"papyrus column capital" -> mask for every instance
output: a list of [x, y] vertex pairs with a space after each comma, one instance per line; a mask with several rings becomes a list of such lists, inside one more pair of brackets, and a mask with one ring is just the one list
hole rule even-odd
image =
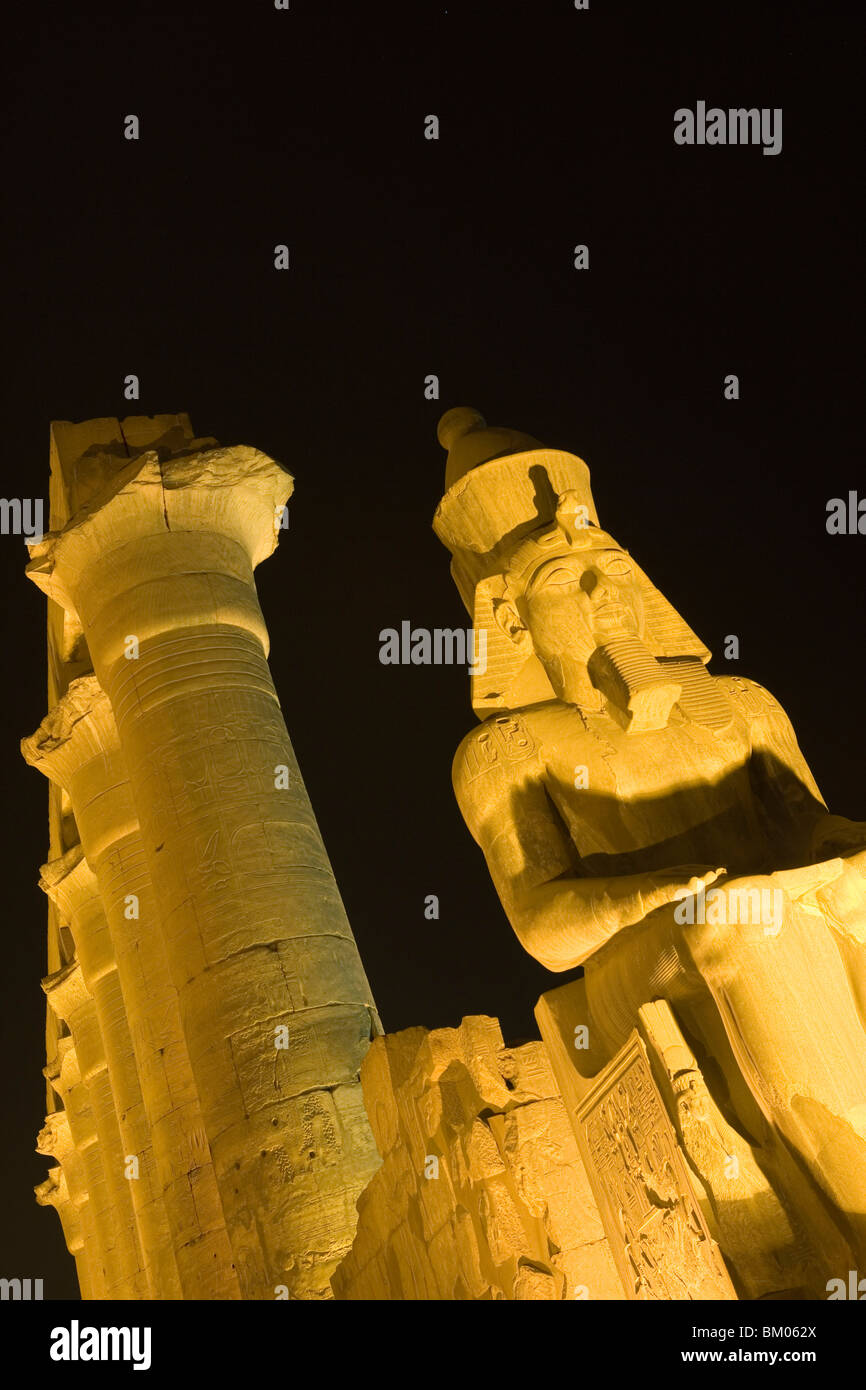
[[107, 748], [117, 747], [117, 735], [110, 702], [95, 676], [87, 675], [72, 681], [66, 693], [44, 718], [35, 732], [21, 741], [21, 750], [25, 761], [68, 791], [75, 774], [91, 760], [100, 757]]
[[115, 956], [96, 877], [80, 844], [74, 846], [63, 855], [41, 866], [39, 886], [56, 905], [64, 921], [70, 926], [88, 987], [93, 990], [96, 981], [116, 966]]
[[[94, 675], [88, 675], [72, 681], [67, 691], [45, 718], [35, 733], [22, 740], [21, 748], [24, 759], [62, 787], [71, 798], [84, 852], [93, 864], [107, 847], [138, 831], [138, 821], [126, 777], [114, 714], [108, 697]], [[42, 885], [51, 894], [51, 886]]]
[[67, 919], [71, 919], [94, 899], [98, 899], [98, 888], [96, 878], [85, 857], [83, 847], [78, 844], [73, 846], [61, 856], [42, 865], [40, 869], [40, 887], [57, 905], [61, 912]]
[[81, 1153], [94, 1145], [98, 1150], [98, 1140], [95, 1121], [89, 1095], [81, 1074], [77, 1051], [73, 1038], [68, 1035], [58, 1039], [57, 1055], [43, 1070], [44, 1075], [63, 1103], [71, 1128], [73, 1139]]
[[92, 997], [85, 983], [81, 968], [76, 960], [41, 980], [41, 985], [55, 1014], [68, 1024], [85, 1005], [92, 1005]]
[[48, 1178], [34, 1188], [38, 1204], [44, 1206], [50, 1205], [56, 1209], [60, 1218], [67, 1248], [71, 1254], [78, 1256], [83, 1252], [84, 1241], [79, 1207], [72, 1201], [62, 1166], [58, 1166], [49, 1170]]
[[73, 962], [41, 980], [41, 984], [53, 1013], [68, 1026], [74, 1040], [81, 1076], [88, 1085], [107, 1068], [106, 1055], [94, 999], [86, 984], [83, 972], [78, 962]]
[[43, 1073], [66, 1107], [67, 1113], [71, 1115], [72, 1111], [67, 1103], [72, 1089], [80, 1086], [82, 1080], [75, 1046], [72, 1037], [67, 1035], [58, 1039], [56, 1056], [43, 1069]]
[[[117, 973], [116, 955], [96, 876], [86, 858], [81, 845], [76, 845], [59, 858], [42, 866], [39, 885], [56, 905], [63, 921], [70, 928], [86, 986], [94, 997], [97, 1013], [105, 1013], [109, 1006], [105, 988], [112, 994], [116, 991], [109, 977]], [[110, 1059], [116, 1029], [113, 1025], [106, 1040], [106, 1052]], [[119, 1080], [119, 1073], [115, 1070], [115, 1085]]]
[[43, 1155], [55, 1157], [61, 1165], [67, 1160], [69, 1155], [75, 1151], [75, 1145], [71, 1132], [68, 1115], [64, 1108], [52, 1112], [45, 1117], [45, 1122], [37, 1138], [37, 1152]]
[[[249, 585], [253, 569], [276, 548], [282, 509], [293, 488], [291, 475], [267, 455], [247, 446], [199, 451], [164, 461], [152, 450], [129, 463], [100, 494], [78, 512], [59, 533], [50, 533], [32, 548], [27, 573], [52, 599], [77, 613], [85, 628], [102, 634], [103, 659], [110, 663], [122, 652], [125, 633], [119, 630], [130, 612], [126, 604], [116, 611], [117, 596], [145, 586], [136, 605], [139, 641], [187, 623], [193, 614], [197, 622], [237, 622], [266, 639], [257, 604], [250, 605], [243, 589]], [[166, 583], [181, 576], [190, 612], [178, 603], [176, 585], [169, 585], [170, 601], [166, 601]], [[226, 583], [214, 591], [210, 575], [225, 575]]]

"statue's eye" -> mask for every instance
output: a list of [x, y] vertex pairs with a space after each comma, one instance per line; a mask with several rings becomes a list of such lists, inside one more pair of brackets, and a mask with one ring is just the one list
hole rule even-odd
[[631, 567], [628, 562], [620, 558], [616, 558], [607, 563], [604, 567], [606, 573], [615, 577], [625, 577], [631, 573]]
[[579, 583], [577, 577], [573, 571], [565, 568], [559, 568], [549, 571], [544, 580], [544, 587], [551, 585], [562, 586]]

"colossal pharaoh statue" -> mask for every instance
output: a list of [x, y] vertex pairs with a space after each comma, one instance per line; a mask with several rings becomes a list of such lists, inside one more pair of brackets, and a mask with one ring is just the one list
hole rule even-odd
[[[463, 740], [453, 767], [457, 797], [513, 928], [525, 949], [551, 971], [585, 970], [572, 991], [570, 1062], [577, 1095], [621, 1053], [638, 1024], [667, 1016], [668, 1110], [683, 1157], [740, 1296], [823, 1297], [830, 1278], [866, 1268], [866, 826], [829, 814], [780, 703], [752, 680], [708, 673], [709, 651], [623, 548], [599, 526], [584, 462], [510, 430], [489, 429], [475, 411], [459, 408], [442, 417], [438, 439], [449, 450], [445, 492], [433, 525], [453, 556], [452, 573], [476, 629], [486, 635], [487, 664], [473, 672], [473, 706], [482, 723]], [[660, 1268], [646, 1233], [652, 1223], [629, 1222], [623, 1174], [605, 1198], [623, 1247], [621, 1268], [641, 1287], [641, 1264]], [[606, 1131], [650, 1191], [647, 1211], [666, 1207], [659, 1174], [650, 1183], [621, 1085], [619, 1120]]]

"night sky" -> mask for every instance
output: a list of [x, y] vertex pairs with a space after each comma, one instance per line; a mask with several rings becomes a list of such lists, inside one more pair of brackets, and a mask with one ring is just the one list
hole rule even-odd
[[[379, 664], [379, 629], [468, 625], [431, 522], [445, 474], [434, 427], [444, 409], [461, 404], [587, 459], [600, 517], [716, 654], [711, 670], [752, 676], [782, 700], [831, 810], [864, 819], [864, 536], [826, 534], [827, 500], [866, 486], [856, 379], [860, 368], [861, 42], [853, 4], [632, 4], [538, 0], [520, 5], [328, 3], [322, 0], [155, 6], [20, 5], [6, 25], [3, 254], [7, 400], [0, 483], [3, 497], [47, 496], [49, 421], [188, 411], [198, 434], [259, 447], [295, 474], [289, 532], [257, 575], [277, 691], [386, 1029], [453, 1026], [471, 1012], [499, 1016], [507, 1042], [535, 1036], [532, 1007], [541, 990], [561, 982], [525, 955], [513, 935], [451, 793], [450, 759], [473, 719], [465, 670]], [[4, 628], [3, 737], [6, 884], [2, 1048], [5, 1065], [0, 1276], [43, 1277], [46, 1298], [75, 1297], [74, 1270], [54, 1212], [39, 1210], [31, 1194], [50, 1164], [32, 1151], [44, 1116], [45, 900], [36, 883], [47, 849], [47, 785], [17, 751], [46, 713], [45, 598], [24, 576], [25, 546], [0, 535]], [[677, 147], [673, 139], [675, 109], [711, 105], [783, 108], [783, 151], [766, 157], [760, 147]], [[127, 373], [141, 378], [140, 402], [122, 399]], [[739, 664], [722, 659], [727, 634], [740, 637]], [[589, 245], [590, 270], [573, 269], [575, 244]], [[275, 244], [289, 244], [291, 269], [274, 269]], [[723, 399], [726, 374], [740, 376], [740, 400]], [[140, 140], [124, 140], [124, 116], [139, 115]], [[441, 400], [424, 400], [424, 378], [439, 376]], [[424, 919], [426, 895], [439, 895], [440, 920]], [[440, 140], [424, 139], [426, 115], [440, 117]]]

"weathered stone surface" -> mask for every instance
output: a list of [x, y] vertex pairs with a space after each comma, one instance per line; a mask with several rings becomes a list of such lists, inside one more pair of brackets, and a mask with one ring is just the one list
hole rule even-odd
[[[181, 1290], [174, 1251], [140, 1085], [140, 1081], [109, 929], [93, 872], [79, 848], [68, 853], [59, 864], [47, 866], [42, 881], [69, 925], [82, 966], [70, 966], [46, 982], [50, 1000], [69, 1024], [83, 1080], [87, 1083], [93, 1104], [105, 1173], [120, 1233], [130, 1241], [152, 1297], [179, 1297]], [[72, 979], [80, 983], [73, 1001], [66, 1002]]]
[[[149, 1203], [148, 1222], [161, 1230], [161, 1246], [153, 1250], [139, 1216], [138, 1232], [155, 1297], [237, 1298], [239, 1291], [175, 991], [171, 982], [159, 924], [158, 906], [143, 854], [141, 839], [110, 704], [93, 676], [76, 679], [31, 739], [24, 741], [24, 755], [67, 791], [83, 842], [45, 873], [47, 888], [60, 902], [64, 918], [72, 911], [68, 885], [76, 875], [91, 875], [91, 896], [97, 909], [89, 920], [81, 951], [90, 971], [107, 980], [115, 969], [121, 992], [114, 991], [117, 1016], [110, 1031], [120, 1036], [128, 1025], [131, 1070], [143, 1109], [139, 1137], [144, 1147], [139, 1157], [155, 1175], [158, 1185], [142, 1203], [140, 1185], [132, 1187], [141, 1208]], [[95, 923], [100, 949], [94, 956]], [[64, 864], [73, 866], [65, 879], [61, 876]], [[81, 855], [86, 850], [92, 870]]]
[[[58, 425], [52, 433], [51, 532], [33, 547], [28, 573], [49, 597], [49, 714], [23, 751], [50, 779], [51, 856], [42, 878], [50, 898], [49, 967], [58, 986], [70, 962], [70, 928], [106, 1062], [97, 1068], [96, 1034], [76, 1015], [82, 1061], [92, 1093], [71, 1118], [95, 1265], [106, 1272], [88, 1283], [95, 1298], [131, 1279], [109, 1230], [108, 1213], [139, 1258], [149, 1297], [330, 1298], [330, 1275], [352, 1240], [357, 1195], [379, 1164], [357, 1079], [360, 1061], [380, 1022], [288, 736], [267, 664], [268, 638], [252, 572], [275, 548], [292, 480], [285, 470], [255, 449], [194, 439], [186, 416]], [[118, 1155], [138, 1160], [139, 1177], [118, 1191]], [[70, 888], [86, 871], [91, 880], [82, 903], [73, 905]], [[49, 1058], [63, 1041], [49, 1024]], [[120, 1140], [109, 1142], [110, 1099]], [[85, 1116], [98, 1113], [99, 1131], [89, 1135]]]
[[506, 1049], [496, 1019], [470, 1016], [458, 1028], [427, 1031], [417, 1028], [375, 1039], [361, 1067], [364, 1098], [385, 1161], [360, 1197], [358, 1227], [353, 1246], [331, 1281], [338, 1299], [409, 1299], [441, 1300], [619, 1298], [623, 1296], [563, 1103], [541, 1042]]

